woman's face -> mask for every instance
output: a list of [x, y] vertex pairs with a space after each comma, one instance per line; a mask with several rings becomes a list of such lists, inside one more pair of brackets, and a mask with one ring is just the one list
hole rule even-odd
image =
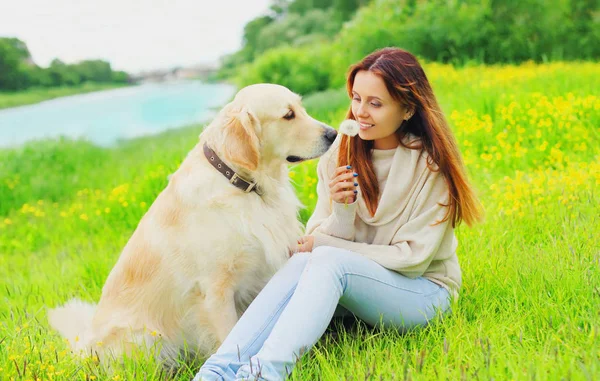
[[392, 149], [397, 147], [399, 143], [395, 133], [405, 118], [409, 118], [413, 114], [408, 111], [406, 107], [394, 99], [389, 93], [382, 78], [379, 76], [369, 71], [362, 70], [356, 74], [352, 91], [352, 113], [360, 125], [359, 135], [362, 140], [374, 140], [374, 148], [379, 149]]

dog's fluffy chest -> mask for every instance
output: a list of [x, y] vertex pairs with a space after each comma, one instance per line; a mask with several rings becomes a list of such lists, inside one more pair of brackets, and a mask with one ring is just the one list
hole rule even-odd
[[228, 183], [227, 179], [212, 168], [206, 168], [200, 177], [189, 173], [183, 176], [174, 175], [173, 181], [168, 192], [182, 204], [183, 216], [178, 226], [181, 230], [178, 235], [188, 237], [180, 241], [188, 244], [179, 251], [183, 256], [184, 265], [190, 276], [208, 281], [216, 268], [227, 267], [243, 278], [244, 273], [260, 274], [261, 283], [283, 265], [288, 258], [289, 250], [295, 247], [297, 240], [302, 235], [302, 225], [298, 220], [298, 210], [301, 206], [292, 186], [286, 181], [274, 182], [262, 196], [255, 193], [246, 194]]
[[253, 235], [255, 235], [264, 250], [267, 261], [277, 268], [282, 264], [282, 259], [285, 260], [290, 249], [294, 248], [298, 239], [302, 233], [302, 226], [298, 219], [298, 209], [300, 204], [291, 187], [282, 189], [277, 197], [272, 204], [257, 205], [253, 215], [248, 218], [253, 221]]

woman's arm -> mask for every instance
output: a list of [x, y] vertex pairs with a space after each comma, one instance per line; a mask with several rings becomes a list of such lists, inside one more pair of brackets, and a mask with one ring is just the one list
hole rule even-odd
[[[423, 212], [417, 217], [404, 224], [396, 233], [390, 245], [380, 245], [352, 242], [344, 239], [340, 239], [317, 231], [313, 232], [314, 240], [313, 249], [319, 246], [331, 246], [346, 249], [360, 254], [391, 270], [397, 271], [410, 278], [415, 278], [423, 275], [436, 255], [441, 250], [454, 252], [456, 248], [456, 239], [445, 239], [447, 235], [455, 235], [449, 221], [437, 224], [435, 222], [441, 220], [445, 214], [447, 208], [436, 204]], [[440, 247], [443, 243], [454, 247]]]
[[317, 167], [317, 174], [318, 178], [317, 189], [317, 202], [314, 210], [306, 225], [306, 235], [317, 233], [352, 241], [354, 240], [355, 232], [355, 228], [354, 224], [356, 216], [357, 201], [347, 205], [331, 201], [329, 187], [331, 166], [330, 161], [336, 159], [328, 154], [319, 160]]

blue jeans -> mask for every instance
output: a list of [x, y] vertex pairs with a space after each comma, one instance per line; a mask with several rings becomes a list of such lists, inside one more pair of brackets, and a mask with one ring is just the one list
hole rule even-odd
[[242, 316], [215, 354], [208, 358], [193, 381], [266, 380], [283, 380], [292, 370], [297, 360], [316, 343], [325, 331], [339, 305], [372, 326], [395, 327], [402, 330], [417, 326], [422, 326], [435, 317], [438, 311], [445, 312], [450, 306], [450, 295], [446, 289], [424, 278], [411, 279], [381, 266], [373, 261], [353, 252], [337, 248], [323, 246], [315, 248], [312, 253], [296, 253], [271, 279]]

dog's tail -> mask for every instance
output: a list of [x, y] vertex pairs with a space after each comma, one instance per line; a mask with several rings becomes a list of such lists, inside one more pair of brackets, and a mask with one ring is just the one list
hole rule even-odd
[[50, 325], [68, 340], [73, 351], [77, 353], [87, 352], [92, 345], [91, 328], [92, 322], [96, 309], [97, 305], [74, 299], [62, 306], [48, 311], [48, 317]]

